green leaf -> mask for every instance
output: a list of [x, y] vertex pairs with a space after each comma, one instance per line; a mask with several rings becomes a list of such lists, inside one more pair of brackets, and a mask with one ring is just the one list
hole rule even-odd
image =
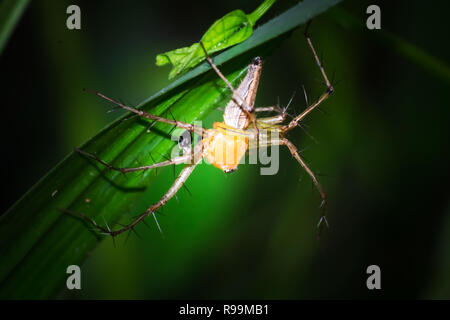
[[13, 30], [23, 13], [28, 4], [29, 0], [4, 0], [0, 2], [0, 53], [2, 52]]
[[[140, 214], [133, 208], [155, 176], [155, 171], [151, 170], [141, 173], [130, 173], [126, 175], [108, 170], [104, 167], [78, 154], [71, 153], [37, 183], [0, 218], [0, 298], [44, 298], [53, 297], [65, 286], [66, 268], [73, 264], [80, 265], [102, 237], [90, 230], [90, 226], [82, 220], [61, 213], [56, 208], [62, 208], [84, 213], [104, 225], [106, 221], [111, 226], [121, 218], [131, 219], [122, 215], [127, 212], [131, 215]], [[170, 152], [175, 143], [170, 137], [172, 126], [159, 123], [148, 130], [151, 122], [142, 118], [126, 115], [105, 128], [80, 148], [89, 152], [95, 153], [101, 158], [118, 166], [133, 166], [160, 161], [165, 156], [170, 156]], [[214, 72], [207, 72], [210, 68], [206, 61], [143, 102], [137, 107], [154, 114], [189, 122], [203, 118], [212, 110], [225, 104], [230, 97], [230, 93]], [[228, 79], [236, 85], [245, 74], [247, 65], [256, 54], [266, 58], [271, 52], [290, 31], [339, 2], [339, 0], [305, 0], [256, 30], [248, 40], [217, 56], [215, 60]], [[91, 103], [100, 103], [94, 95]], [[143, 199], [150, 205], [151, 200]]]
[[[256, 22], [273, 4], [276, 0], [265, 0], [255, 11], [248, 15], [241, 10], [234, 10], [215, 22], [207, 31], [201, 39], [201, 41], [209, 54], [222, 50], [246, 40], [253, 33], [253, 27]], [[189, 47], [179, 48], [156, 56], [156, 65], [160, 66], [172, 63], [173, 67], [169, 74], [169, 80], [196, 66], [205, 59], [204, 53], [199, 43], [195, 43]]]

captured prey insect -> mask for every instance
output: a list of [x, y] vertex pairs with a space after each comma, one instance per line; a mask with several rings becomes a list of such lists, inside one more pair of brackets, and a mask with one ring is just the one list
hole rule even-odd
[[[328, 225], [325, 215], [326, 211], [326, 195], [319, 181], [300, 155], [296, 146], [286, 138], [288, 132], [298, 126], [301, 121], [324, 101], [334, 90], [319, 59], [309, 36], [305, 30], [305, 37], [326, 84], [326, 90], [316, 101], [306, 107], [306, 109], [286, 124], [282, 124], [286, 119], [286, 110], [276, 106], [260, 108], [255, 108], [254, 105], [262, 68], [262, 59], [258, 57], [254, 58], [249, 67], [246, 75], [236, 90], [217, 67], [208, 53], [204, 50], [206, 58], [211, 67], [224, 82], [232, 93], [232, 97], [224, 109], [223, 122], [215, 122], [212, 129], [207, 129], [180, 121], [163, 118], [123, 104], [108, 97], [98, 92], [93, 92], [98, 96], [111, 102], [119, 107], [132, 112], [139, 116], [178, 127], [201, 136], [201, 140], [195, 144], [193, 148], [183, 149], [183, 154], [168, 160], [143, 166], [126, 168], [116, 167], [85, 151], [76, 149], [79, 153], [96, 161], [110, 169], [125, 173], [145, 170], [172, 165], [186, 164], [170, 188], [160, 199], [127, 225], [122, 225], [119, 229], [111, 230], [107, 224], [105, 228], [98, 224], [92, 219], [84, 215], [81, 215], [104, 234], [115, 236], [132, 229], [140, 222], [152, 215], [161, 231], [155, 215], [156, 211], [162, 207], [174, 196], [187, 180], [197, 165], [205, 158], [216, 167], [227, 173], [235, 171], [247, 151], [253, 148], [259, 148], [274, 145], [286, 146], [292, 155], [311, 178], [320, 195], [322, 200], [321, 204], [322, 214], [318, 224], [319, 228], [323, 225]], [[275, 116], [259, 118], [255, 117], [258, 112], [276, 112]]]

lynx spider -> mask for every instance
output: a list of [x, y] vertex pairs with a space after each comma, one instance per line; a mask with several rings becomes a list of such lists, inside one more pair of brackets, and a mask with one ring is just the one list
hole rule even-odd
[[[81, 154], [97, 161], [111, 170], [115, 170], [125, 173], [144, 170], [178, 164], [187, 163], [166, 193], [162, 196], [160, 200], [152, 205], [143, 213], [139, 215], [130, 223], [116, 230], [111, 230], [107, 224], [103, 227], [96, 223], [93, 219], [81, 214], [86, 220], [103, 233], [113, 237], [132, 229], [151, 214], [154, 218], [160, 231], [160, 227], [154, 213], [166, 204], [177, 192], [181, 188], [195, 168], [203, 158], [207, 158], [213, 165], [227, 173], [236, 170], [241, 159], [250, 146], [265, 147], [272, 145], [283, 145], [287, 147], [292, 155], [311, 178], [321, 197], [322, 215], [318, 224], [319, 229], [323, 224], [328, 225], [325, 215], [326, 211], [326, 195], [322, 186], [300, 155], [296, 146], [286, 138], [287, 133], [296, 127], [310, 113], [332, 94], [334, 89], [329, 80], [315, 50], [307, 31], [309, 26], [309, 22], [305, 31], [306, 40], [312, 52], [326, 85], [326, 91], [314, 102], [306, 107], [306, 109], [286, 124], [282, 124], [286, 119], [286, 112], [277, 106], [254, 108], [254, 104], [262, 68], [262, 61], [260, 57], [255, 57], [249, 67], [245, 77], [236, 90], [217, 67], [200, 42], [207, 60], [211, 67], [225, 83], [233, 94], [224, 111], [224, 122], [215, 122], [212, 129], [206, 129], [190, 124], [153, 115], [118, 102], [98, 92], [92, 92], [96, 95], [113, 103], [119, 107], [132, 112], [139, 116], [160, 122], [167, 123], [200, 135], [204, 138], [194, 146], [193, 151], [184, 153], [180, 156], [161, 162], [143, 166], [126, 168], [116, 167], [100, 159], [95, 155], [82, 150], [76, 149]], [[217, 154], [224, 155], [218, 151], [234, 154], [233, 160], [224, 162]], [[255, 117], [257, 112], [277, 112], [276, 116], [260, 118]], [[275, 140], [267, 140], [270, 135], [279, 137]], [[259, 143], [262, 141], [270, 141], [266, 143]]]

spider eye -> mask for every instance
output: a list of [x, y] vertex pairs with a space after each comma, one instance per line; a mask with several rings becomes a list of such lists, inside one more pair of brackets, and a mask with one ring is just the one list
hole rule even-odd
[[179, 146], [181, 149], [190, 148], [191, 144], [191, 133], [188, 131], [184, 131], [179, 137], [178, 142]]

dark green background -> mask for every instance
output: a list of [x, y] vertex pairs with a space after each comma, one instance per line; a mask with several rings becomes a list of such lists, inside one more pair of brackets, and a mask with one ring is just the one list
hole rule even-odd
[[[280, 170], [275, 176], [260, 176], [258, 166], [242, 165], [237, 172], [227, 175], [206, 164], [198, 167], [188, 182], [192, 197], [182, 189], [177, 200], [170, 201], [159, 220], [166, 236], [163, 240], [154, 226], [137, 228], [141, 238], [119, 239], [116, 249], [107, 238], [90, 255], [82, 267], [82, 291], [61, 291], [60, 298], [408, 298], [450, 298], [450, 238], [448, 93], [450, 81], [395, 52], [393, 45], [378, 37], [379, 31], [357, 30], [341, 25], [341, 12], [332, 10], [314, 20], [310, 33], [330, 76], [335, 73], [336, 93], [316, 112], [305, 121], [309, 133], [319, 141], [318, 145], [299, 128], [290, 136], [319, 177], [329, 197], [329, 228], [317, 242], [315, 225], [318, 221], [320, 200], [309, 179], [286, 150], [281, 150]], [[110, 105], [81, 91], [84, 86], [136, 105], [168, 84], [168, 69], [154, 66], [155, 54], [193, 43], [217, 19], [236, 8], [251, 12], [261, 1], [171, 1], [38, 1], [31, 3], [0, 58], [0, 69], [5, 81], [1, 88], [2, 108], [2, 212], [12, 205], [25, 191], [76, 146], [80, 145], [119, 115], [119, 111], [108, 113]], [[444, 0], [428, 5], [422, 1], [347, 1], [339, 5], [364, 25], [367, 5], [378, 4], [382, 10], [382, 31], [393, 33], [447, 63], [449, 55], [447, 15], [450, 5]], [[311, 100], [323, 91], [320, 75], [299, 29], [265, 62], [256, 105], [263, 106], [277, 103], [286, 104], [293, 92], [298, 92], [289, 112], [297, 113], [305, 107], [301, 85], [305, 86]], [[144, 196], [157, 199], [173, 182], [172, 169], [162, 170]], [[70, 31], [65, 28], [66, 6], [78, 3], [82, 13], [82, 31]], [[366, 267], [372, 264], [380, 265], [382, 272], [382, 290], [374, 292], [366, 289]], [[259, 23], [264, 22], [292, 5], [297, 1], [278, 1]], [[218, 110], [207, 119], [206, 124], [222, 118]]]

